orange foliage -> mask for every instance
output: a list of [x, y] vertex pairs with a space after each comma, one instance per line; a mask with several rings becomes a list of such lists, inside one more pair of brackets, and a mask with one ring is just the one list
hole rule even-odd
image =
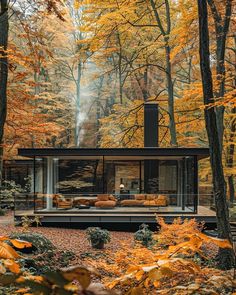
[[156, 239], [159, 245], [168, 246], [175, 245], [184, 242], [189, 239], [189, 235], [194, 234], [199, 234], [203, 228], [204, 224], [205, 223], [199, 223], [194, 219], [186, 219], [182, 221], [181, 217], [174, 219], [173, 223], [169, 224], [165, 223], [164, 219], [160, 217], [157, 216], [157, 222], [160, 227], [160, 229], [156, 235]]

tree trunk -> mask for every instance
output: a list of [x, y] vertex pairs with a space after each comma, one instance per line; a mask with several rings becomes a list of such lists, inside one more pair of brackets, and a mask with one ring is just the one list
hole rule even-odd
[[[236, 118], [233, 118], [231, 123], [230, 126], [230, 134], [229, 141], [230, 143], [228, 147], [227, 146], [226, 162], [227, 168], [233, 169], [234, 165], [234, 158], [235, 146], [234, 141], [236, 129]], [[230, 201], [232, 204], [234, 201], [235, 196], [234, 183], [234, 176], [232, 175], [231, 174], [228, 178], [228, 185]], [[236, 113], [236, 107], [234, 107], [231, 113], [235, 115]]]
[[[210, 154], [210, 159], [213, 178], [213, 186], [216, 208], [216, 215], [219, 238], [227, 239], [232, 241], [229, 220], [229, 212], [226, 197], [226, 183], [224, 177], [222, 161], [222, 151], [220, 143], [217, 125], [217, 121], [215, 109], [213, 107], [209, 108], [206, 107], [204, 113], [205, 117], [205, 121], [209, 144]], [[198, 0], [199, 26], [200, 48], [199, 47], [201, 73], [203, 90], [204, 104], [207, 105], [214, 102], [213, 95], [213, 86], [212, 75], [210, 65], [209, 38], [207, 4], [206, 0]], [[219, 267], [223, 269], [229, 269], [233, 267], [234, 263], [234, 255], [232, 249], [219, 249], [218, 258]]]
[[155, 1], [154, 0], [150, 0], [150, 2], [154, 15], [157, 24], [164, 39], [165, 45], [165, 57], [166, 77], [167, 81], [168, 103], [169, 125], [170, 134], [171, 142], [170, 140], [171, 145], [176, 146], [178, 145], [177, 141], [176, 130], [176, 126], [174, 114], [174, 90], [172, 76], [172, 66], [170, 58], [171, 48], [169, 44], [169, 37], [171, 30], [171, 17], [170, 13], [169, 0], [165, 0], [164, 2], [165, 6], [166, 18], [166, 30], [164, 27], [158, 12]]
[[[215, 25], [216, 45], [216, 67], [217, 79], [219, 83], [218, 89], [215, 92], [216, 98], [220, 99], [224, 96], [225, 90], [225, 54], [226, 40], [229, 28], [232, 11], [232, 0], [227, 0], [226, 3], [225, 15], [223, 19], [220, 13], [217, 9], [216, 5], [215, 0], [207, 0], [211, 10], [213, 17]], [[225, 110], [224, 106], [220, 106], [215, 110], [217, 115], [216, 117], [217, 121], [218, 134], [220, 143], [222, 149], [223, 144], [223, 140], [224, 126], [223, 122], [224, 116], [224, 110]]]
[[169, 123], [170, 135], [171, 141], [171, 145], [176, 146], [177, 146], [176, 129], [175, 119], [174, 114], [174, 91], [172, 77], [172, 68], [170, 60], [170, 47], [167, 42], [165, 46], [166, 56], [166, 77], [167, 81], [168, 97], [168, 103]]
[[228, 177], [228, 181], [229, 195], [230, 201], [233, 205], [235, 198], [235, 194], [234, 181], [234, 177], [235, 176], [231, 175], [229, 176]]
[[6, 50], [7, 50], [8, 38], [8, 31], [9, 27], [8, 20], [8, 1], [6, 0], [0, 0], [0, 185], [1, 183], [2, 177], [3, 155], [3, 143], [4, 127], [6, 119], [7, 111], [7, 88], [8, 68], [8, 60]]
[[75, 122], [75, 142], [74, 142], [76, 147], [78, 147], [80, 143], [79, 135], [80, 129], [80, 121], [79, 123], [80, 115], [80, 106], [81, 86], [80, 88], [81, 84], [82, 70], [82, 65], [80, 59], [78, 62], [77, 68], [77, 72], [76, 89], [76, 108], [75, 117], [76, 115]]

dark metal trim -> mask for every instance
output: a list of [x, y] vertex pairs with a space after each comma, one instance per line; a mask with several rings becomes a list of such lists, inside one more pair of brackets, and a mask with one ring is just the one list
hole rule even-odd
[[194, 212], [196, 212], [197, 214], [198, 208], [197, 210], [198, 206], [198, 161], [197, 156], [194, 156]]
[[36, 160], [34, 155], [33, 164], [33, 188], [34, 204], [34, 214], [36, 211]]
[[103, 165], [102, 163], [103, 167], [103, 171], [102, 176], [103, 174], [102, 178], [103, 176], [103, 186], [102, 190], [104, 194], [105, 192], [105, 164], [104, 157], [103, 155], [102, 161]]
[[198, 160], [200, 159], [209, 157], [209, 148], [180, 148], [173, 147], [169, 148], [34, 148], [36, 149], [30, 148], [26, 148], [18, 149], [18, 153], [20, 156], [31, 157], [37, 156], [41, 157], [45, 156], [71, 156], [69, 157], [78, 156], [138, 156], [197, 156]]

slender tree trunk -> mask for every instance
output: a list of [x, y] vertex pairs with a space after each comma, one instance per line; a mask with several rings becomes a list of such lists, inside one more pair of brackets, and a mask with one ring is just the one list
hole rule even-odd
[[[234, 167], [234, 158], [235, 148], [235, 144], [230, 144], [233, 143], [235, 138], [236, 138], [236, 116], [235, 118], [236, 112], [236, 107], [233, 107], [231, 111], [231, 114], [233, 114], [233, 117], [230, 126], [230, 130], [229, 143], [230, 143], [226, 150], [226, 163], [227, 167], [232, 168]], [[228, 176], [228, 186], [230, 202], [233, 203], [235, 199], [235, 195], [234, 178], [235, 176], [232, 174]], [[234, 51], [235, 55], [234, 64], [234, 72], [235, 74], [233, 82], [233, 88], [236, 89], [236, 36], [234, 36]]]
[[6, 119], [7, 111], [7, 89], [8, 69], [8, 64], [7, 51], [6, 53], [8, 42], [8, 32], [9, 28], [8, 19], [8, 1], [6, 0], [0, 0], [0, 185], [2, 180], [3, 160], [3, 143], [4, 127]]
[[[222, 18], [221, 14], [216, 5], [215, 0], [207, 0], [211, 10], [213, 17], [215, 25], [216, 45], [216, 67], [217, 79], [219, 83], [218, 89], [214, 92], [217, 99], [223, 98], [225, 91], [225, 55], [226, 41], [230, 23], [232, 11], [232, 0], [226, 0], [226, 5], [224, 18]], [[223, 147], [224, 121], [224, 114], [225, 106], [219, 106], [216, 110], [217, 118], [216, 116], [217, 121], [217, 125], [219, 137], [221, 148]]]
[[[223, 238], [232, 241], [230, 230], [228, 205], [226, 199], [226, 183], [224, 177], [222, 161], [222, 152], [218, 133], [216, 113], [213, 107], [209, 108], [206, 107], [204, 112], [206, 128], [209, 142], [210, 155], [210, 159], [213, 178], [213, 186], [216, 208], [216, 215], [219, 238]], [[198, 0], [199, 26], [200, 46], [199, 50], [200, 56], [200, 63], [202, 80], [204, 103], [206, 105], [214, 102], [213, 95], [213, 86], [212, 75], [210, 65], [209, 38], [207, 4], [206, 0]], [[229, 269], [233, 267], [234, 263], [234, 257], [232, 249], [220, 249], [218, 255], [219, 261], [219, 267], [223, 269]]]
[[[234, 165], [234, 160], [235, 144], [231, 142], [233, 142], [234, 141], [236, 129], [236, 118], [233, 117], [230, 127], [230, 134], [229, 141], [230, 143], [228, 147], [227, 148], [226, 164], [228, 168], [233, 169]], [[230, 201], [232, 204], [234, 201], [235, 196], [234, 181], [234, 177], [232, 173], [229, 177], [228, 175], [228, 185]], [[235, 106], [232, 110], [232, 114], [236, 115], [236, 108]]]
[[81, 85], [82, 69], [82, 65], [80, 59], [78, 62], [77, 68], [77, 72], [76, 89], [76, 106], [75, 117], [76, 115], [75, 122], [75, 146], [79, 146], [79, 134], [80, 128], [79, 124], [80, 112], [80, 107]]
[[167, 81], [168, 97], [168, 105], [169, 121], [169, 125], [171, 141], [171, 145], [175, 146], [177, 145], [176, 128], [174, 112], [174, 91], [172, 77], [172, 66], [170, 60], [170, 47], [167, 42], [165, 46], [166, 56], [166, 77]]
[[229, 192], [230, 202], [233, 203], [235, 199], [235, 195], [234, 180], [234, 175], [230, 174], [232, 175], [228, 176], [228, 184]]
[[98, 91], [98, 93], [96, 99], [96, 144], [95, 142], [97, 149], [99, 146], [101, 137], [100, 130], [100, 121], [99, 121], [101, 117], [101, 99], [103, 84], [104, 80], [104, 76], [101, 76], [99, 80]]
[[123, 104], [123, 85], [122, 68], [122, 46], [120, 36], [118, 31], [117, 30], [116, 34], [119, 47], [119, 52], [117, 53], [118, 55], [118, 73], [119, 89], [119, 103], [122, 104]]
[[171, 18], [170, 11], [169, 0], [165, 0], [164, 2], [165, 6], [166, 18], [166, 30], [164, 27], [162, 22], [154, 0], [149, 0], [153, 11], [156, 22], [164, 39], [165, 45], [165, 52], [166, 74], [167, 87], [168, 97], [168, 104], [169, 122], [169, 126], [171, 141], [170, 140], [171, 145], [176, 146], [178, 145], [177, 141], [176, 130], [176, 126], [174, 112], [174, 90], [172, 76], [172, 66], [170, 57], [171, 49], [170, 45], [169, 44], [169, 37], [171, 30]]

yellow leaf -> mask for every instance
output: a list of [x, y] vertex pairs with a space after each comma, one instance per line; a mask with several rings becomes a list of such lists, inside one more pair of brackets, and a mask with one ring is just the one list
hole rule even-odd
[[160, 282], [158, 281], [154, 281], [153, 284], [156, 288], [160, 287]]
[[223, 248], [232, 248], [232, 246], [230, 242], [226, 239], [221, 239], [217, 238], [209, 237], [201, 233], [197, 234], [205, 241], [207, 242], [211, 242], [218, 246], [218, 247]]
[[26, 281], [26, 280], [33, 281], [40, 283], [43, 282], [44, 278], [41, 276], [37, 276], [30, 275], [26, 276], [21, 276], [18, 278], [16, 280], [17, 283], [22, 283]]
[[21, 249], [25, 248], [32, 247], [32, 244], [29, 242], [21, 240], [16, 239], [12, 239], [10, 240], [11, 242], [14, 246], [15, 247]]
[[8, 238], [4, 236], [0, 236], [0, 241], [4, 241], [9, 239]]
[[162, 274], [160, 270], [156, 268], [154, 269], [152, 269], [148, 274], [149, 279], [152, 280], [152, 281], [161, 279], [163, 275]]
[[140, 287], [136, 287], [132, 288], [131, 292], [129, 292], [129, 295], [143, 295], [144, 293], [143, 294], [143, 289]]
[[139, 270], [140, 268], [140, 267], [136, 265], [133, 265], [129, 267], [127, 271], [127, 273], [133, 272]]
[[142, 279], [144, 272], [145, 271], [141, 270], [139, 271], [135, 274], [135, 278], [139, 281]]
[[91, 281], [91, 277], [90, 273], [86, 268], [82, 267], [76, 267], [78, 266], [70, 268], [62, 272], [63, 277], [67, 280], [71, 282], [71, 281], [75, 280], [79, 281], [79, 282], [83, 289], [85, 289], [89, 286]]
[[4, 263], [5, 267], [6, 267], [12, 272], [17, 274], [20, 273], [20, 267], [14, 260], [6, 259], [8, 260], [4, 260]]
[[151, 279], [147, 278], [144, 283], [145, 288], [148, 288], [149, 286], [150, 280]]
[[28, 292], [28, 288], [20, 288], [22, 289], [18, 289], [18, 290], [14, 292], [17, 293], [24, 293], [24, 295], [26, 294], [30, 294], [26, 292]]
[[0, 242], [0, 258], [11, 259], [19, 258], [20, 256], [11, 246], [3, 242]]
[[107, 284], [107, 287], [111, 289], [113, 289], [120, 281], [121, 280], [116, 279], [114, 280], [110, 283]]
[[77, 286], [74, 284], [70, 282], [71, 283], [66, 284], [64, 287], [65, 290], [72, 291], [73, 292], [78, 291], [78, 286]]

